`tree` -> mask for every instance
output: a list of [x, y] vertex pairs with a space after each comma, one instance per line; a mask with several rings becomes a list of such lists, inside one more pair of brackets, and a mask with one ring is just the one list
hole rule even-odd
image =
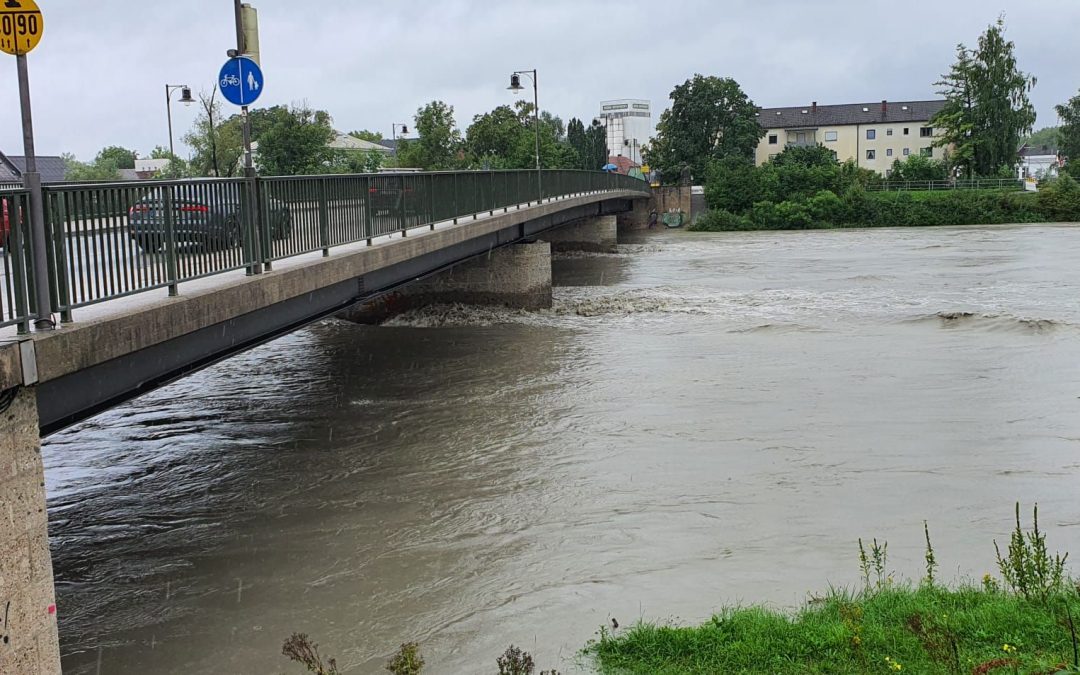
[[118, 169], [135, 169], [136, 152], [135, 152], [119, 146], [109, 146], [101, 150], [95, 158], [94, 163], [100, 165], [106, 165], [109, 161]]
[[905, 160], [894, 160], [889, 179], [895, 181], [942, 181], [948, 179], [948, 168], [945, 163], [920, 155], [911, 155]]
[[107, 156], [103, 158], [100, 153], [93, 163], [85, 163], [80, 161], [72, 154], [62, 154], [66, 167], [65, 176], [66, 180], [74, 182], [103, 181], [114, 181], [120, 179], [120, 174], [114, 157]]
[[187, 162], [178, 157], [162, 146], [157, 146], [151, 151], [150, 159], [166, 159], [170, 161], [160, 173], [158, 177], [164, 179], [177, 179], [191, 176], [190, 169]]
[[253, 135], [258, 141], [257, 163], [260, 174], [281, 176], [308, 175], [326, 172], [335, 153], [328, 145], [334, 136], [329, 114], [324, 111], [316, 111], [305, 105], [295, 105], [287, 108], [278, 105], [265, 120], [265, 124], [256, 135], [253, 123]]
[[476, 165], [502, 169], [513, 168], [525, 168], [518, 165], [514, 158], [526, 128], [519, 114], [507, 105], [502, 105], [487, 113], [475, 116], [472, 123], [466, 131], [466, 147], [470, 161]]
[[201, 176], [230, 177], [238, 173], [243, 152], [242, 128], [237, 115], [222, 123], [221, 105], [216, 99], [217, 88], [213, 88], [209, 95], [200, 92], [199, 98], [202, 109], [191, 130], [182, 138], [193, 151], [190, 166], [192, 175]]
[[1080, 171], [1077, 167], [1080, 163], [1080, 92], [1066, 103], [1055, 107], [1056, 111], [1063, 123], [1060, 128], [1059, 141], [1059, 152], [1067, 158], [1066, 167], [1074, 177], [1080, 177]]
[[[1024, 140], [1024, 143], [1034, 148], [1048, 147], [1054, 149], [1058, 149], [1061, 143], [1060, 134], [1061, 128], [1057, 126], [1052, 126], [1039, 129], [1035, 131]], [[1059, 109], [1059, 115], [1061, 115], [1060, 110], [1063, 106], [1057, 106]]]
[[957, 59], [949, 73], [936, 83], [946, 100], [945, 106], [931, 121], [931, 125], [943, 131], [934, 144], [937, 148], [953, 146], [952, 162], [969, 175], [992, 175], [1004, 170], [1010, 170], [1016, 161], [1021, 138], [1030, 132], [1036, 118], [1035, 110], [1027, 96], [1036, 83], [1036, 78], [1018, 69], [1014, 43], [1005, 39], [1004, 17], [1000, 17], [979, 39], [977, 48], [969, 50], [961, 43], [957, 48]]
[[574, 168], [586, 170], [598, 170], [608, 161], [609, 155], [606, 143], [606, 130], [600, 122], [594, 120], [593, 124], [587, 129], [581, 120], [574, 118], [567, 124], [567, 141], [573, 152], [572, 160]]
[[453, 107], [441, 101], [433, 101], [418, 110], [414, 118], [415, 126], [419, 138], [414, 141], [402, 143], [398, 150], [399, 164], [429, 170], [452, 169], [457, 163], [457, 157], [461, 144], [461, 135], [456, 126]]
[[375, 132], [367, 130], [358, 130], [349, 132], [349, 135], [359, 139], [375, 143], [381, 143], [383, 140], [383, 135], [379, 132]]
[[757, 107], [746, 95], [735, 80], [729, 78], [705, 77], [699, 74], [675, 88], [671, 94], [672, 106], [662, 113], [657, 128], [657, 135], [646, 155], [647, 162], [669, 180], [680, 174], [683, 167], [688, 167], [692, 176], [704, 178], [709, 161], [729, 156], [752, 159], [756, 148], [765, 131], [757, 121]]
[[383, 166], [386, 159], [384, 153], [374, 150], [360, 150], [338, 149], [333, 150], [327, 170], [329, 173], [346, 174], [352, 174], [375, 173]]

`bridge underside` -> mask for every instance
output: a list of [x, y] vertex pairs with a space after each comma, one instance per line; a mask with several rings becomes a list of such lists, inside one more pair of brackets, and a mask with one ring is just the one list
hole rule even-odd
[[[338, 312], [507, 245], [531, 240], [547, 231], [582, 219], [631, 211], [633, 194], [610, 194], [586, 196], [489, 215], [451, 225], [413, 231], [409, 235], [256, 276], [242, 278], [213, 289], [180, 295], [119, 316], [76, 325], [33, 340], [35, 356], [28, 354], [27, 344], [0, 346], [0, 391], [21, 374], [22, 384], [36, 384], [41, 434], [51, 433], [227, 357]], [[23, 354], [22, 365], [18, 365], [19, 351]]]

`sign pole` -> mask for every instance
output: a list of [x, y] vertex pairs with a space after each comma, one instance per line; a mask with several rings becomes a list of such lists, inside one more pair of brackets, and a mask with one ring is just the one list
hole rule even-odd
[[25, 53], [16, 54], [25, 158], [25, 170], [23, 176], [24, 187], [30, 191], [30, 225], [33, 277], [37, 312], [34, 324], [37, 331], [51, 330], [55, 327], [52, 317], [53, 312], [49, 285], [43, 198], [40, 175], [37, 170], [33, 131], [27, 58]]
[[[241, 106], [244, 153], [244, 173], [249, 185], [249, 210], [252, 225], [251, 230], [252, 247], [254, 254], [253, 263], [249, 268], [249, 275], [262, 274], [262, 249], [260, 241], [259, 213], [255, 172], [252, 159], [250, 119], [247, 105]], [[241, 0], [234, 0], [234, 8], [237, 48], [237, 56], [246, 54], [246, 43], [243, 25], [243, 12]], [[241, 70], [241, 81], [243, 79]]]

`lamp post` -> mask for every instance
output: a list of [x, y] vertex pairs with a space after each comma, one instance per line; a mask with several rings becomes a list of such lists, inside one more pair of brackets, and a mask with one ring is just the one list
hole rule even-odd
[[165, 84], [169, 138], [169, 148], [171, 157], [175, 157], [171, 113], [171, 96], [174, 91], [181, 90], [180, 102], [186, 105], [193, 103], [194, 101], [191, 94], [191, 88], [187, 85], [173, 85]]
[[393, 123], [392, 126], [393, 155], [396, 160], [398, 156], [397, 138], [396, 134], [399, 128], [403, 136], [407, 135], [409, 133], [407, 125], [402, 123]]
[[523, 74], [528, 77], [533, 81], [534, 97], [534, 119], [535, 141], [535, 158], [537, 174], [538, 192], [538, 198], [542, 203], [543, 199], [542, 178], [540, 155], [540, 135], [539, 114], [537, 69], [529, 70], [514, 71], [511, 75], [509, 90], [518, 93], [523, 89], [520, 79]]

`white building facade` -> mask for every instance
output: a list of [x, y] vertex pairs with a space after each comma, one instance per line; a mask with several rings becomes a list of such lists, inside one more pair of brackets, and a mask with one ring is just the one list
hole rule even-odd
[[606, 127], [608, 151], [611, 156], [623, 156], [638, 164], [642, 164], [642, 149], [652, 135], [651, 101], [640, 99], [619, 99], [601, 102], [599, 114], [596, 118]]

